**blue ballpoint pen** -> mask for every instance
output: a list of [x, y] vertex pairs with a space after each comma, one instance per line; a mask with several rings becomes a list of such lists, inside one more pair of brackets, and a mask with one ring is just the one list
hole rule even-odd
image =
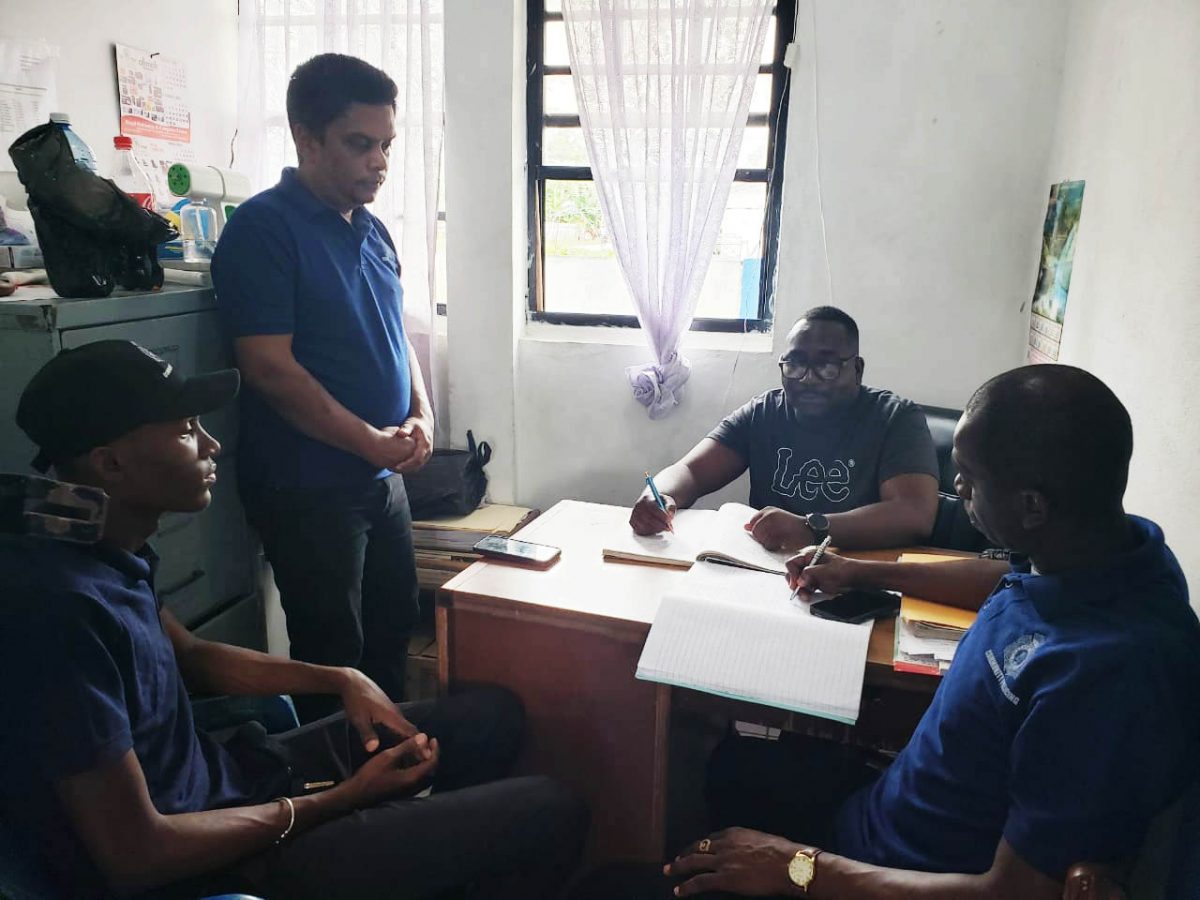
[[666, 512], [666, 505], [651, 475], [646, 470], [645, 475], [645, 479], [647, 484], [650, 488], [657, 504], [662, 511]]
[[[658, 506], [663, 512], [667, 511], [666, 504], [655, 483], [650, 473], [647, 470], [644, 474], [646, 483], [649, 487]], [[673, 527], [668, 523], [668, 529], [673, 531]]]

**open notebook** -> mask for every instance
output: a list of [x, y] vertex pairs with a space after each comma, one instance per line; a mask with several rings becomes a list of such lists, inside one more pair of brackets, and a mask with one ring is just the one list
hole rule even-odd
[[869, 641], [873, 622], [851, 625], [813, 617], [806, 602], [792, 601], [785, 580], [777, 575], [699, 562], [687, 573], [678, 590], [663, 596], [635, 672], [639, 679], [663, 683], [853, 724], [859, 711]]
[[680, 568], [689, 568], [698, 560], [715, 562], [779, 575], [786, 572], [786, 562], [794, 553], [768, 551], [746, 532], [744, 526], [757, 512], [752, 507], [735, 503], [726, 503], [718, 511], [702, 510], [684, 510], [677, 513], [673, 522], [674, 531], [648, 536], [639, 536], [626, 526], [611, 536], [605, 535], [603, 558], [608, 561], [636, 562]]

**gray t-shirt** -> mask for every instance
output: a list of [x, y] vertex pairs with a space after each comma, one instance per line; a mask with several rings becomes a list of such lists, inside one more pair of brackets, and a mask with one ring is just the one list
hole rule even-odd
[[789, 410], [782, 388], [762, 393], [724, 419], [708, 436], [738, 453], [749, 465], [751, 485], [749, 504], [756, 508], [775, 506], [796, 514], [843, 512], [880, 501], [879, 484], [902, 474], [938, 475], [937, 457], [924, 414], [917, 405], [886, 390], [863, 387], [852, 405], [826, 418], [803, 420]]

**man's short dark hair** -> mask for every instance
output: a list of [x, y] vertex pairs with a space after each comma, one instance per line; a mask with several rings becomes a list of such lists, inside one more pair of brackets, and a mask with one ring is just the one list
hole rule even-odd
[[987, 473], [1014, 487], [1037, 489], [1046, 495], [1052, 505], [1072, 519], [1114, 513], [1121, 509], [1133, 444], [1132, 424], [1127, 410], [1113, 392], [1093, 374], [1072, 366], [1043, 364], [1021, 367], [992, 378], [975, 392], [964, 412], [978, 430], [980, 461]]
[[839, 324], [844, 328], [856, 352], [859, 344], [859, 331], [856, 321], [849, 315], [840, 309], [832, 306], [820, 306], [809, 309], [796, 321], [825, 321]]
[[314, 136], [322, 137], [327, 126], [344, 113], [354, 103], [373, 105], [388, 105], [395, 109], [398, 90], [394, 81], [383, 71], [358, 58], [342, 54], [328, 53], [313, 57], [296, 68], [289, 81], [286, 97], [286, 107], [290, 127], [301, 125]]

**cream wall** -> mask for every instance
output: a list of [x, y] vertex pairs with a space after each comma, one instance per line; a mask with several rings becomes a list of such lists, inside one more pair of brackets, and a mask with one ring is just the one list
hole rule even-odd
[[[547, 507], [561, 497], [626, 502], [639, 491], [641, 473], [677, 458], [731, 408], [779, 380], [775, 360], [786, 326], [809, 306], [832, 301], [860, 319], [868, 381], [937, 405], [960, 405], [984, 378], [1021, 362], [1045, 199], [1045, 171], [1060, 85], [1060, 55], [1067, 8], [1065, 0], [799, 0], [799, 55], [793, 77], [784, 191], [775, 337], [689, 335], [684, 349], [695, 367], [682, 408], [653, 424], [630, 396], [622, 368], [648, 358], [637, 331], [524, 326], [524, 270], [513, 271], [512, 245], [525, 252], [523, 184], [512, 182], [513, 145], [523, 134], [523, 85], [503, 53], [511, 47], [523, 60], [524, 10], [490, 0], [449, 0], [447, 7], [447, 189], [451, 429], [458, 443], [468, 426], [494, 442], [494, 498]], [[745, 493], [740, 485], [709, 501]], [[492, 185], [482, 196], [467, 185]]]
[[1193, 584], [1194, 602], [1200, 605], [1200, 456], [1200, 177], [1200, 3], [1190, 0], [1073, 0], [1068, 24], [1063, 85], [1046, 183], [1082, 178], [1086, 181], [1060, 361], [1088, 369], [1110, 385], [1130, 410], [1136, 438], [1126, 508], [1158, 520]]
[[71, 115], [73, 127], [94, 149], [104, 175], [109, 169], [113, 137], [119, 134], [119, 113], [113, 47], [114, 42], [179, 59], [186, 65], [193, 113], [193, 142], [199, 162], [224, 166], [229, 164], [229, 149], [236, 122], [237, 36], [237, 0], [204, 0], [179, 4], [135, 0], [0, 0], [0, 36], [43, 40], [60, 48], [57, 85], [58, 107]]
[[[776, 320], [786, 325], [808, 306], [834, 301], [861, 320], [868, 380], [936, 405], [958, 405], [990, 374], [1020, 363], [1048, 184], [1071, 177], [1087, 181], [1062, 358], [1108, 380], [1130, 408], [1138, 435], [1128, 505], [1161, 521], [1186, 568], [1200, 578], [1200, 466], [1192, 451], [1200, 442], [1196, 390], [1200, 380], [1200, 212], [1199, 6], [1192, 0], [800, 0], [785, 179]], [[637, 491], [640, 472], [675, 459], [733, 406], [776, 381], [780, 333], [770, 336], [689, 335], [684, 348], [695, 368], [684, 405], [666, 420], [651, 424], [629, 395], [622, 369], [648, 357], [637, 331], [527, 326], [524, 321], [524, 3], [489, 0], [447, 0], [446, 174], [450, 310], [441, 407], [459, 446], [468, 427], [494, 444], [493, 496], [546, 507], [563, 496], [625, 503]], [[236, 113], [236, 0], [206, 0], [183, 7], [125, 1], [44, 0], [37, 4], [0, 0], [0, 34], [48, 39], [62, 48], [58, 102], [102, 155], [118, 125], [111, 43], [115, 40], [182, 58], [191, 79], [199, 158], [226, 161]]]

